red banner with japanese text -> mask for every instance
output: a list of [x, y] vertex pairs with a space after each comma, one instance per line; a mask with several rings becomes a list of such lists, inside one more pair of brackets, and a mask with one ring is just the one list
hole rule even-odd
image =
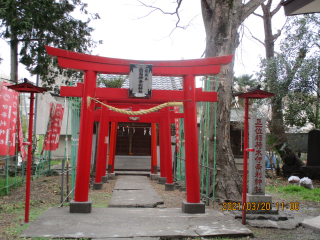
[[[17, 110], [18, 92], [15, 91], [6, 87], [12, 85], [7, 83], [2, 82], [0, 92], [0, 110], [1, 108], [0, 115], [0, 155], [15, 155], [16, 133], [17, 127], [16, 129], [17, 117]], [[9, 149], [9, 153], [8, 150], [8, 144], [10, 144]]]
[[[175, 125], [176, 135], [176, 139], [177, 153], [179, 153], [179, 118], [175, 118]], [[174, 112], [177, 113], [179, 113], [179, 107], [177, 106], [174, 107]]]
[[44, 140], [45, 145], [44, 150], [50, 151], [55, 150], [57, 149], [59, 145], [59, 141], [62, 123], [64, 111], [64, 109], [61, 104], [56, 104], [56, 106], [54, 106], [51, 102], [50, 104], [50, 111], [49, 119], [46, 136]]
[[51, 148], [52, 150], [56, 150], [58, 148], [59, 144], [60, 135], [62, 123], [64, 111], [64, 109], [62, 106], [62, 104], [57, 104], [55, 110], [55, 114], [53, 118], [52, 127], [51, 144]]

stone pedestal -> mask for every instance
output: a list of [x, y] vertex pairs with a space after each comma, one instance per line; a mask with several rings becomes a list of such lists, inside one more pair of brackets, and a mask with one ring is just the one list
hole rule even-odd
[[[272, 214], [276, 213], [272, 208], [272, 196], [270, 195], [255, 195], [247, 194], [247, 204], [248, 204], [252, 204], [250, 206], [248, 205], [247, 206], [247, 213], [254, 214]], [[248, 210], [248, 209], [252, 209], [253, 205], [254, 202], [257, 209], [259, 205], [259, 209], [255, 210]], [[263, 208], [265, 209], [262, 209]]]
[[101, 190], [103, 186], [103, 183], [93, 183], [93, 190]]
[[92, 200], [91, 200], [84, 202], [76, 202], [73, 200], [71, 200], [70, 205], [70, 213], [91, 213], [92, 209]]
[[186, 187], [182, 187], [182, 185], [179, 190], [181, 192], [185, 192], [186, 191]]
[[182, 204], [182, 211], [185, 213], [193, 213], [197, 214], [201, 213], [205, 213], [205, 205], [204, 203], [200, 201], [199, 203], [189, 203], [185, 201], [183, 201]]
[[108, 179], [112, 180], [115, 179], [115, 173], [108, 173]]
[[158, 180], [158, 182], [156, 183], [161, 184], [165, 184], [167, 180], [166, 177], [159, 177]]
[[171, 184], [165, 183], [165, 191], [174, 191], [175, 189], [175, 184]]
[[150, 174], [150, 180], [158, 181], [157, 180], [159, 179], [160, 175], [158, 174]]
[[102, 176], [102, 182], [104, 183], [108, 183], [108, 175], [104, 176]]

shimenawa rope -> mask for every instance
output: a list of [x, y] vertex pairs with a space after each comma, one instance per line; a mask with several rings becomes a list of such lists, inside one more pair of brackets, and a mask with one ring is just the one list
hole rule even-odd
[[99, 103], [104, 106], [105, 106], [111, 110], [120, 113], [130, 115], [141, 115], [146, 114], [157, 111], [165, 107], [170, 106], [183, 106], [183, 102], [170, 102], [164, 103], [146, 110], [138, 111], [129, 111], [121, 109], [116, 108], [112, 106], [105, 104], [102, 102], [96, 99], [89, 96], [87, 98], [87, 106], [89, 106], [91, 102], [91, 100], [95, 100], [94, 101]]

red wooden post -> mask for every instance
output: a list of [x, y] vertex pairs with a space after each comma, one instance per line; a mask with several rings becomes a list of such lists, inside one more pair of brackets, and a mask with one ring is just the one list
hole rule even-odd
[[90, 170], [91, 160], [92, 140], [93, 136], [94, 112], [94, 101], [90, 101], [90, 105], [87, 105], [87, 96], [93, 97], [95, 96], [96, 86], [96, 81], [97, 73], [92, 71], [85, 71], [84, 78], [84, 86], [82, 99], [81, 110], [80, 126], [79, 139], [78, 158], [77, 163], [76, 182], [75, 191], [75, 202], [84, 202], [88, 201], [89, 187]]
[[247, 158], [248, 154], [247, 150], [248, 146], [248, 130], [249, 110], [249, 99], [247, 98], [245, 98], [245, 116], [244, 135], [244, 151], [243, 170], [243, 183], [242, 210], [242, 224], [245, 225], [246, 221], [246, 203], [247, 185]]
[[166, 152], [165, 144], [164, 127], [164, 118], [160, 118], [159, 127], [159, 135], [160, 153], [160, 177], [162, 178], [166, 178], [166, 164], [165, 160]]
[[107, 119], [107, 109], [106, 107], [102, 105], [100, 120], [99, 135], [98, 142], [97, 157], [96, 170], [95, 179], [95, 183], [102, 183], [102, 175], [104, 176], [106, 172], [106, 169], [103, 170], [104, 162], [106, 162], [104, 158], [105, 154], [105, 150], [107, 147], [106, 135], [105, 134], [108, 127], [105, 122], [106, 122], [105, 119]]
[[153, 142], [152, 131], [152, 127], [151, 129], [151, 148], [150, 146], [151, 150], [151, 174], [154, 174], [153, 163]]
[[[166, 148], [165, 155], [165, 164], [166, 170], [167, 184], [173, 184], [172, 162], [172, 158], [171, 139], [171, 126], [170, 111], [170, 107], [166, 107], [164, 110], [164, 126], [165, 146], [165, 150]], [[169, 187], [168, 188], [166, 184], [166, 190], [169, 190]], [[171, 189], [170, 190], [175, 189], [171, 187]]]
[[156, 123], [151, 123], [152, 126], [151, 127], [152, 146], [151, 149], [152, 147], [152, 152], [153, 158], [152, 156], [152, 161], [153, 167], [152, 165], [153, 171], [154, 172], [152, 173], [157, 174], [157, 140], [156, 127]]
[[113, 156], [112, 173], [114, 173], [115, 161], [116, 148], [117, 134], [118, 122], [115, 122], [114, 129], [115, 127], [114, 142], [113, 148], [114, 148], [113, 152]]
[[109, 152], [109, 156], [108, 169], [108, 173], [112, 173], [113, 160], [114, 144], [115, 144], [114, 141], [115, 127], [114, 129], [115, 123], [116, 122], [112, 122], [111, 125], [110, 141]]
[[186, 178], [187, 203], [200, 203], [200, 195], [199, 174], [198, 155], [197, 118], [195, 86], [195, 77], [192, 75], [186, 75], [183, 80], [183, 87], [186, 101], [184, 101], [184, 114], [185, 144], [185, 158]]
[[[103, 163], [101, 171], [101, 174], [103, 177], [107, 175], [106, 173], [107, 161], [108, 148], [109, 142], [109, 119], [107, 116], [104, 120], [103, 124], [105, 125], [104, 138], [104, 139], [103, 158]], [[102, 111], [107, 111], [107, 108], [103, 106], [102, 109]]]
[[30, 98], [30, 106], [29, 121], [28, 140], [29, 144], [28, 149], [27, 171], [26, 180], [26, 192], [25, 211], [25, 223], [28, 223], [29, 221], [29, 215], [30, 195], [30, 186], [31, 172], [32, 152], [32, 137], [33, 125], [34, 99], [34, 94], [32, 91]]

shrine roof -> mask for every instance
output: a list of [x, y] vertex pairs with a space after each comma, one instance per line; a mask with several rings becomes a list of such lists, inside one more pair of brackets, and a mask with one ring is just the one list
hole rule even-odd
[[[153, 76], [152, 79], [152, 89], [163, 90], [182, 90], [183, 88], [182, 78], [180, 77], [169, 77], [157, 76]], [[128, 79], [123, 83], [122, 88], [129, 88], [129, 79]]]
[[[183, 85], [182, 78], [180, 77], [171, 77], [157, 76], [153, 76], [152, 79], [152, 89], [157, 90], [183, 90]], [[126, 79], [121, 88], [129, 88], [129, 79], [130, 78]], [[106, 79], [110, 79], [120, 76], [118, 75], [103, 75]]]
[[[244, 122], [245, 109], [243, 108], [231, 108], [230, 121], [231, 122]], [[265, 118], [266, 116], [258, 109], [254, 108], [250, 108], [249, 111], [249, 116], [254, 117], [261, 118]]]

